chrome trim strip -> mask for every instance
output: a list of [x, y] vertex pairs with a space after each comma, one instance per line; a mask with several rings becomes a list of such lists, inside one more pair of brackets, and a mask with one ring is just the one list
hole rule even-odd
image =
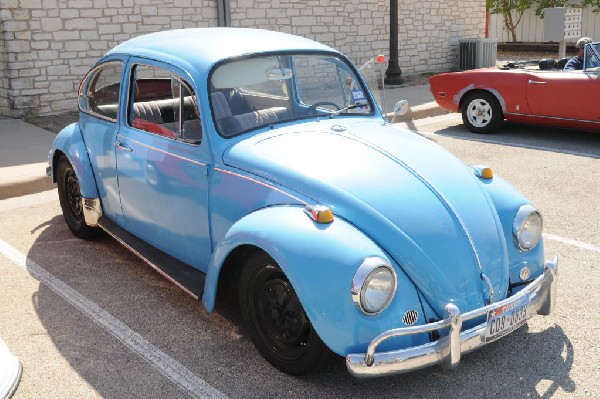
[[[200, 166], [207, 166], [207, 164], [171, 153], [157, 148], [128, 137], [121, 134], [117, 134], [116, 137], [126, 139], [126, 140], [137, 144], [146, 148], [154, 150], [163, 154], [171, 156], [179, 159], [185, 161], [196, 164]], [[185, 144], [184, 142], [176, 140], [171, 140]], [[139, 131], [142, 132], [144, 131]]]
[[[485, 315], [490, 311], [516, 302], [529, 295], [529, 304], [527, 309], [528, 319], [537, 314], [548, 315], [554, 311], [556, 304], [556, 292], [558, 277], [558, 257], [546, 262], [543, 274], [513, 296], [499, 302], [461, 314], [459, 309], [454, 304], [447, 304], [446, 309], [448, 317], [440, 321], [423, 325], [393, 329], [385, 332], [374, 338], [368, 346], [366, 353], [349, 354], [346, 358], [346, 364], [350, 373], [357, 377], [375, 377], [408, 372], [440, 363], [448, 367], [454, 367], [458, 365], [461, 355], [488, 344], [485, 342], [486, 322], [466, 331], [460, 332], [463, 321], [470, 320]], [[375, 353], [377, 346], [388, 338], [426, 333], [442, 329], [450, 327], [449, 335], [443, 337], [436, 341], [414, 347], [386, 352]]]
[[234, 176], [242, 178], [278, 192], [289, 197], [294, 200], [305, 206], [308, 204], [300, 199], [284, 191], [266, 183], [257, 180], [250, 177], [226, 170], [215, 167], [213, 171], [217, 171]]
[[197, 300], [198, 297], [170, 276], [164, 272], [157, 266], [139, 252], [133, 248], [111, 231], [100, 224], [99, 226], [122, 245], [145, 262], [157, 272], [167, 279], [169, 281], [177, 286], [192, 297]]
[[98, 220], [102, 215], [101, 203], [99, 198], [82, 198], [82, 200], [84, 220], [86, 224], [93, 227], [98, 225]]
[[580, 122], [585, 123], [596, 124], [600, 124], [600, 121], [569, 118], [562, 117], [546, 116], [536, 115], [530, 114], [514, 113], [510, 113], [508, 112], [504, 114], [507, 115], [511, 115], [523, 117], [528, 117], [544, 119], [558, 120], [569, 121]]

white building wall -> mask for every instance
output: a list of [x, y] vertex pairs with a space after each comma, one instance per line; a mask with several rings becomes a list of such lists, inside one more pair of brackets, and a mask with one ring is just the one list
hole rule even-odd
[[[58, 113], [76, 109], [76, 93], [80, 80], [92, 64], [108, 50], [123, 41], [144, 33], [177, 28], [214, 26], [218, 24], [216, 0], [0, 0], [0, 18], [4, 41], [0, 40], [0, 80], [2, 87], [0, 94], [0, 114], [17, 117]], [[331, 0], [327, 2], [316, 0], [297, 1], [289, 0], [230, 0], [231, 25], [235, 27], [252, 27], [279, 30], [311, 38], [329, 45], [346, 53], [355, 63], [361, 63], [379, 53], [389, 54], [389, 0]], [[452, 70], [457, 66], [458, 41], [462, 38], [482, 37], [485, 29], [485, 3], [479, 0], [451, 1], [446, 2], [407, 0], [399, 3], [399, 61], [404, 75]]]

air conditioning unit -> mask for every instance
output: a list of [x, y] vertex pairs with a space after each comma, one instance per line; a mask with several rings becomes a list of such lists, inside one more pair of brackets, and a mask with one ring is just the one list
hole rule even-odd
[[471, 39], [461, 40], [459, 43], [459, 66], [460, 70], [465, 70], [489, 67], [495, 66], [497, 53], [497, 42], [496, 38], [479, 38], [475, 39]]

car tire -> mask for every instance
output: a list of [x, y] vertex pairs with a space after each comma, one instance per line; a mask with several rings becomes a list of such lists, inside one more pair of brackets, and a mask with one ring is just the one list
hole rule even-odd
[[283, 272], [272, 258], [263, 252], [259, 252], [250, 257], [241, 274], [239, 294], [240, 308], [244, 325], [257, 349], [266, 360], [279, 370], [291, 375], [305, 375], [317, 370], [324, 364], [331, 354], [330, 350], [321, 340], [312, 326], [293, 288]]
[[468, 129], [475, 133], [489, 133], [497, 130], [504, 119], [503, 111], [496, 97], [489, 92], [481, 91], [468, 94], [462, 103], [462, 116], [463, 122]]
[[100, 231], [99, 228], [89, 226], [85, 223], [79, 183], [76, 173], [71, 164], [65, 155], [61, 155], [57, 164], [57, 180], [59, 199], [64, 218], [68, 226], [75, 236], [86, 239], [96, 237]]

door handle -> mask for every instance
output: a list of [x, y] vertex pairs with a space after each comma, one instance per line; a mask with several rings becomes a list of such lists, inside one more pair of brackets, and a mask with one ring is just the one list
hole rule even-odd
[[117, 140], [114, 144], [114, 147], [121, 150], [129, 152], [132, 152], [133, 150], [134, 149], [125, 146], [122, 142], [118, 141]]
[[531, 80], [531, 79], [527, 81], [529, 82], [527, 83], [532, 84], [545, 84], [548, 82], [542, 81], [541, 81]]

